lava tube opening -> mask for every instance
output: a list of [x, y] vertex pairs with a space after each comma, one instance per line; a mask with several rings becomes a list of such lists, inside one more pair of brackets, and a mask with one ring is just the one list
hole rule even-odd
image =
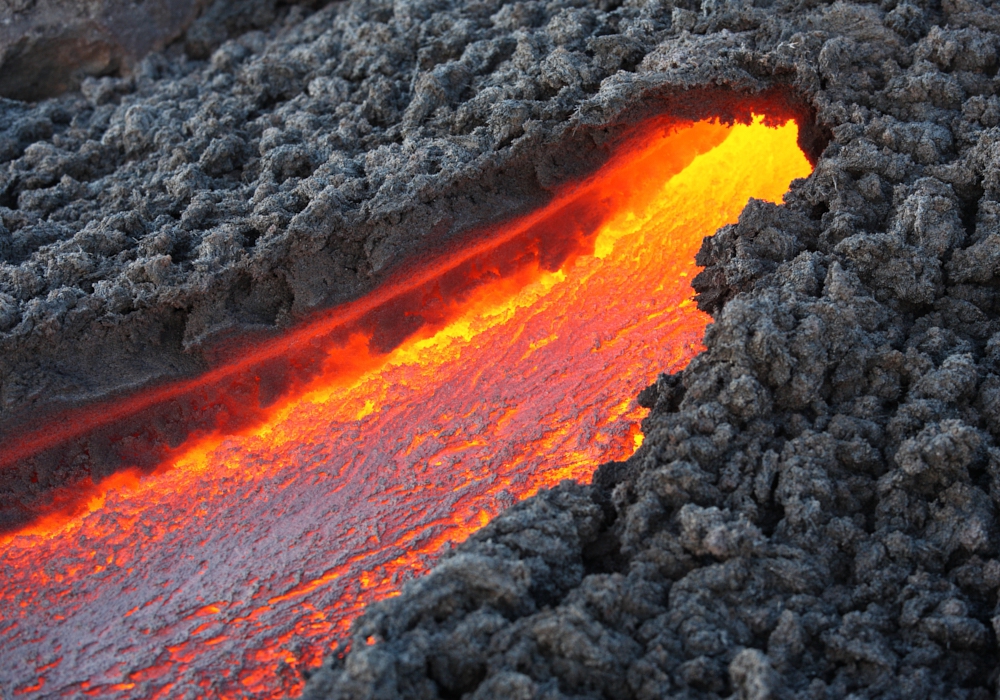
[[463, 540], [502, 509], [566, 478], [587, 482], [600, 462], [625, 459], [642, 443], [638, 425], [645, 412], [632, 399], [662, 371], [678, 371], [699, 351], [708, 316], [696, 310], [690, 286], [702, 237], [737, 219], [749, 197], [779, 202], [793, 180], [810, 174], [794, 121], [771, 127], [758, 117], [751, 123], [655, 123], [592, 177], [560, 193], [551, 204], [454, 257], [409, 270], [400, 281], [253, 352], [251, 380], [238, 380], [229, 401], [257, 401], [271, 371], [281, 386], [296, 385], [231, 434], [209, 432], [182, 445], [150, 472], [124, 471], [101, 483], [72, 511], [13, 530], [0, 539], [0, 567], [6, 582], [0, 596], [0, 695], [43, 693], [52, 697], [282, 697], [301, 688], [301, 670], [313, 667], [368, 602], [389, 596], [433, 564], [444, 547]]

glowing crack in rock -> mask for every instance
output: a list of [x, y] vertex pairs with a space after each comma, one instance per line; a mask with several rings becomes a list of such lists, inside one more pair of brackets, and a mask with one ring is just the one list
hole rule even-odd
[[[627, 458], [641, 442], [638, 424], [644, 412], [631, 399], [661, 371], [679, 371], [697, 352], [709, 317], [695, 310], [690, 283], [701, 238], [736, 220], [749, 197], [779, 202], [792, 179], [809, 175], [811, 167], [797, 146], [795, 122], [771, 129], [758, 120], [752, 125], [687, 124], [649, 130], [592, 178], [560, 194], [545, 211], [510, 225], [530, 234], [527, 254], [493, 256], [488, 247], [471, 262], [481, 280], [451, 301], [445, 272], [421, 286], [420, 304], [440, 307], [420, 317], [419, 332], [351, 326], [327, 347], [326, 371], [271, 407], [265, 421], [238, 434], [199, 439], [151, 475], [122, 472], [103, 483], [81, 513], [39, 522], [0, 539], [0, 697], [282, 697], [301, 688], [300, 670], [315, 665], [367, 603], [396, 593], [404, 581], [428, 570], [444, 547], [463, 540], [505, 507], [563, 479], [588, 480], [600, 462]], [[571, 221], [562, 229], [574, 244], [552, 251], [545, 222]], [[389, 326], [418, 312], [408, 308]]]

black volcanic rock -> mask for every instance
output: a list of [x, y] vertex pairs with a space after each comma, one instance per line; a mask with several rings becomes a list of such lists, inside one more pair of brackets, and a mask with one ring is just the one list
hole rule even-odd
[[308, 698], [991, 698], [997, 693], [1000, 466], [1000, 104], [996, 74], [1000, 9], [971, 0], [882, 4], [652, 0], [619, 2], [358, 2], [292, 12], [280, 23], [227, 40], [204, 60], [153, 54], [128, 78], [86, 82], [82, 93], [35, 105], [0, 103], [0, 396], [5, 426], [51, 407], [202, 369], [214, 338], [284, 325], [312, 310], [365, 293], [400, 261], [499, 215], [512, 215], [544, 201], [553, 186], [597, 167], [629, 123], [663, 110], [697, 111], [688, 98], [725, 113], [717, 94], [744, 95], [779, 89], [815, 112], [802, 143], [817, 160], [814, 175], [794, 184], [782, 207], [751, 201], [738, 222], [706, 241], [699, 256], [698, 302], [715, 316], [702, 353], [684, 372], [644, 392], [646, 441], [632, 459], [600, 468], [592, 486], [564, 485], [511, 508], [395, 598], [372, 606], [353, 628], [350, 652], [331, 655], [306, 686]]

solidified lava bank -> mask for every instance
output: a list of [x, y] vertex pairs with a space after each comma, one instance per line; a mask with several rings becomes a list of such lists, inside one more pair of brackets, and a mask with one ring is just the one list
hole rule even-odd
[[[754, 108], [775, 118], [795, 117], [815, 171], [778, 205], [753, 201], [699, 251], [698, 305], [713, 316], [701, 353], [681, 372], [663, 375], [643, 393], [645, 442], [631, 458], [599, 467], [591, 485], [557, 485], [504, 511], [398, 596], [369, 606], [343, 645], [308, 679], [306, 697], [618, 697], [989, 698], [996, 693], [1000, 475], [1000, 333], [995, 276], [1000, 268], [1000, 101], [997, 94], [998, 9], [975, 1], [855, 3], [767, 2], [439, 2], [342, 2], [313, 13], [293, 12], [267, 31], [237, 35], [201, 62], [175, 48], [147, 59], [128, 77], [85, 81], [81, 93], [35, 104], [0, 102], [0, 351], [0, 420], [5, 440], [90, 403], [197, 376], [232, 358], [230, 339], [262, 336], [377, 288], [402, 266], [495, 220], [525, 215], [604, 162], [635, 125], [654, 114], [747, 121]], [[119, 421], [111, 433], [74, 439], [0, 473], [5, 530], [15, 530], [52, 506], [54, 488], [112, 474], [123, 480], [131, 446], [184, 445], [190, 409], [150, 431]], [[36, 678], [64, 664], [51, 657], [30, 659], [37, 674], [17, 687], [3, 674], [4, 694], [46, 695]], [[164, 612], [163, 626], [192, 624], [198, 609]], [[332, 646], [342, 631], [304, 611]], [[204, 615], [235, 601], [205, 592]], [[325, 508], [308, 493], [288, 508]], [[72, 648], [81, 670], [95, 646]], [[302, 379], [278, 377], [276, 396]]]

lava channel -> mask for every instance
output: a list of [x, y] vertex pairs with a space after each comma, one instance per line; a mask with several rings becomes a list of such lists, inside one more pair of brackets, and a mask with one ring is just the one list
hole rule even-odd
[[[641, 443], [639, 424], [644, 412], [631, 399], [661, 371], [679, 371], [699, 350], [708, 317], [694, 307], [690, 285], [702, 237], [737, 219], [749, 197], [779, 202], [793, 179], [808, 176], [812, 167], [798, 147], [795, 122], [771, 129], [758, 119], [752, 124], [693, 123], [646, 129], [641, 138], [591, 178], [561, 193], [544, 211], [516, 224], [522, 234], [539, 221], [573, 218], [576, 244], [546, 256], [544, 235], [517, 266], [501, 254], [498, 266], [476, 261], [480, 282], [461, 293], [461, 303], [447, 302], [447, 269], [420, 289], [420, 302], [440, 309], [420, 317], [419, 332], [398, 332], [392, 342], [349, 322], [324, 350], [328, 358], [295, 395], [274, 403], [262, 421], [231, 436], [203, 436], [152, 473], [122, 472], [107, 480], [74, 515], [41, 521], [0, 538], [0, 697], [280, 697], [300, 690], [302, 670], [316, 665], [367, 603], [394, 595], [405, 581], [427, 570], [447, 547], [461, 541], [510, 504], [566, 479], [588, 481], [600, 462], [627, 458]], [[407, 308], [394, 317], [396, 326], [415, 312]], [[381, 306], [364, 312], [379, 319]]]

